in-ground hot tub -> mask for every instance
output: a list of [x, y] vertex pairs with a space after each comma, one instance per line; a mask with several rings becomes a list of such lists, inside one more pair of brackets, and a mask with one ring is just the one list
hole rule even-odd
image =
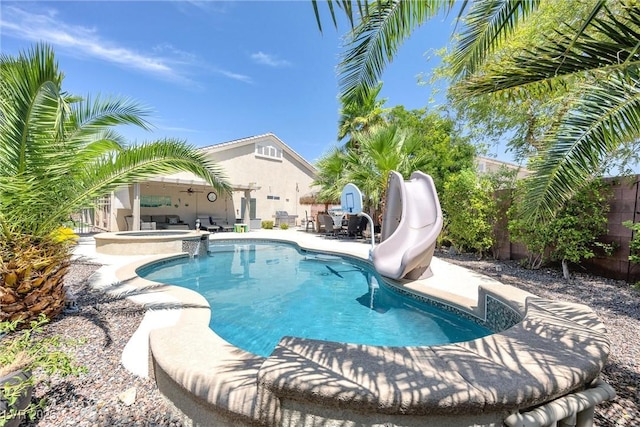
[[209, 233], [195, 230], [191, 231], [181, 230], [151, 230], [147, 231], [134, 231], [101, 233], [94, 236], [96, 244], [96, 252], [111, 255], [144, 255], [173, 254], [183, 252], [188, 253], [192, 256], [206, 255], [209, 244]]

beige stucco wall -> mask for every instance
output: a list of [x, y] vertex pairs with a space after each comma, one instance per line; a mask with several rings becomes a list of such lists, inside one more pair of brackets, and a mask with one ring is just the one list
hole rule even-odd
[[[245, 186], [253, 184], [261, 188], [251, 191], [251, 197], [256, 199], [256, 217], [265, 220], [272, 220], [276, 211], [286, 211], [291, 215], [298, 215], [298, 221], [304, 217], [306, 206], [299, 203], [299, 197], [312, 191], [311, 186], [313, 179], [313, 174], [309, 167], [301, 162], [287, 150], [283, 149], [283, 158], [278, 160], [255, 155], [255, 143], [260, 142], [281, 146], [278, 140], [268, 135], [263, 137], [252, 139], [246, 143], [239, 144], [219, 151], [212, 150], [209, 155], [223, 167], [232, 184]], [[244, 196], [244, 192], [236, 191], [233, 195], [233, 206], [236, 217], [241, 217], [241, 200]], [[279, 197], [279, 200], [268, 199], [268, 196]]]
[[[267, 134], [260, 136], [204, 148], [203, 151], [221, 166], [232, 187], [241, 188], [228, 195], [218, 194], [218, 198], [214, 203], [207, 200], [207, 193], [214, 190], [202, 180], [187, 172], [156, 178], [140, 184], [140, 195], [145, 196], [165, 196], [170, 198], [170, 203], [164, 206], [152, 207], [141, 206], [140, 215], [163, 215], [170, 214], [179, 215], [181, 220], [193, 228], [198, 217], [205, 218], [210, 216], [219, 220], [226, 220], [230, 225], [238, 218], [243, 218], [241, 201], [245, 194], [242, 188], [253, 186], [258, 189], [251, 190], [251, 197], [256, 199], [256, 217], [265, 220], [273, 220], [276, 211], [286, 211], [291, 215], [298, 215], [297, 224], [305, 217], [305, 210], [310, 207], [299, 203], [300, 196], [310, 193], [315, 171], [311, 165], [302, 159], [274, 135]], [[112, 219], [109, 231], [126, 230], [125, 216], [132, 215], [133, 209], [118, 207], [112, 209]], [[256, 143], [279, 147], [283, 152], [283, 159], [273, 159], [254, 154]], [[129, 206], [134, 206], [133, 195], [133, 183], [129, 187]], [[190, 188], [194, 189], [192, 193], [185, 192]], [[112, 195], [112, 207], [116, 201]]]
[[494, 159], [481, 156], [476, 156], [476, 168], [479, 173], [489, 173], [498, 172], [501, 168], [505, 168], [509, 170], [517, 170], [517, 178], [520, 179], [527, 177], [531, 172], [521, 166], [510, 163], [504, 162]]

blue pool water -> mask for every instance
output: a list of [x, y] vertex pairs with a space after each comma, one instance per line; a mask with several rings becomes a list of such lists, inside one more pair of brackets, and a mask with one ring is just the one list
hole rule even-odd
[[137, 273], [146, 279], [193, 289], [203, 295], [211, 306], [211, 329], [231, 344], [258, 355], [268, 356], [283, 336], [293, 336], [331, 341], [390, 346], [432, 345], [470, 340], [493, 333], [475, 323], [432, 306], [395, 293], [384, 285], [378, 275], [364, 263], [352, 262], [344, 258], [297, 250], [295, 246], [276, 243], [212, 243], [210, 256], [201, 258], [183, 258], [141, 269]]

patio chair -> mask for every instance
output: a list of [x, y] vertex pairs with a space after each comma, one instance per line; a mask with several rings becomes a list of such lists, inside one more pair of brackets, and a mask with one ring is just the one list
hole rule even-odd
[[207, 231], [212, 232], [216, 232], [221, 231], [221, 226], [216, 223], [210, 215], [209, 217], [204, 219], [205, 220], [201, 220], [201, 228], [205, 228]]
[[308, 216], [306, 209], [305, 212], [305, 231], [308, 232], [310, 227], [313, 232], [314, 229], [314, 223], [313, 218]]
[[334, 224], [333, 219], [330, 215], [326, 214], [322, 214], [321, 216], [320, 214], [320, 220], [321, 220], [325, 230], [324, 232], [325, 236], [337, 236], [337, 235], [340, 230], [334, 227]]
[[318, 213], [315, 220], [315, 231], [318, 233], [323, 233], [324, 231], [324, 223], [322, 219], [322, 213]]
[[363, 216], [361, 216], [359, 222], [356, 233], [356, 237], [357, 236], [364, 238], [364, 232], [368, 226], [369, 225], [369, 221], [367, 217]]
[[359, 225], [360, 225], [360, 219], [361, 218], [356, 215], [350, 215], [348, 219], [346, 234], [347, 237], [357, 237]]
[[217, 231], [221, 231], [226, 232], [232, 231], [234, 229], [234, 225], [230, 224], [224, 219], [212, 218], [214, 217], [209, 216], [209, 222], [211, 227], [217, 227]]

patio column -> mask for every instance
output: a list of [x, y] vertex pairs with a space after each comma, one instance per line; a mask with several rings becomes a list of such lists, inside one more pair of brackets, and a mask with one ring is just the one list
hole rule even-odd
[[245, 208], [242, 216], [244, 225], [245, 224], [247, 224], [247, 226], [250, 226], [250, 209], [251, 193], [251, 189], [245, 189], [244, 192], [245, 204]]
[[133, 183], [133, 204], [132, 208], [133, 230], [138, 232], [140, 229], [140, 183]]

